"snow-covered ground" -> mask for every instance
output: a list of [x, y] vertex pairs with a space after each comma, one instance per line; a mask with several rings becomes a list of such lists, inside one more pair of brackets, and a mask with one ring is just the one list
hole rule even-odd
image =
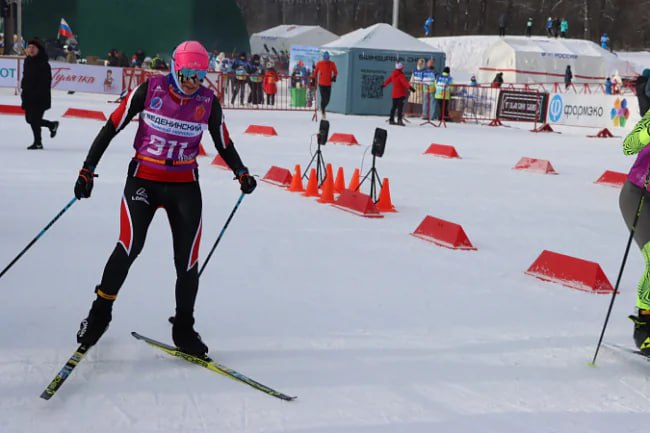
[[[99, 166], [93, 197], [76, 203], [0, 280], [3, 302], [0, 317], [0, 433], [91, 431], [95, 433], [206, 432], [396, 433], [637, 432], [646, 428], [650, 410], [650, 365], [602, 348], [596, 369], [589, 366], [610, 299], [529, 278], [524, 272], [544, 248], [600, 263], [612, 283], [616, 280], [628, 234], [618, 210], [618, 190], [592, 183], [606, 170], [626, 172], [634, 160], [621, 154], [621, 139], [586, 139], [584, 130], [554, 134], [535, 134], [516, 126], [496, 128], [469, 124], [449, 124], [447, 128], [387, 126], [383, 117], [331, 115], [331, 132], [353, 133], [362, 146], [327, 145], [322, 149], [326, 161], [345, 168], [346, 180], [363, 161], [363, 173], [371, 167], [367, 150], [376, 127], [389, 128], [386, 154], [376, 162], [379, 174], [390, 179], [392, 199], [399, 212], [368, 220], [262, 182], [252, 195], [245, 198], [202, 276], [196, 314], [197, 326], [215, 359], [299, 399], [289, 404], [155, 350], [129, 336], [132, 329], [168, 343], [171, 339], [167, 318], [174, 308], [174, 281], [171, 237], [163, 210], [155, 217], [143, 252], [134, 265], [118, 299], [111, 328], [50, 401], [39, 399], [40, 393], [76, 347], [75, 333], [94, 296], [93, 291], [117, 238], [119, 205], [136, 124], [116, 137]], [[55, 92], [48, 118], [62, 120], [58, 137], [44, 140], [44, 151], [25, 151], [32, 137], [22, 117], [0, 115], [0, 269], [4, 267], [73, 196], [73, 182], [101, 122], [60, 117], [67, 107], [99, 109], [107, 113], [116, 106], [103, 97]], [[308, 113], [227, 111], [228, 124], [241, 157], [254, 173], [264, 175], [271, 165], [289, 168], [310, 162], [317, 125]], [[208, 165], [215, 153], [206, 134], [203, 143], [211, 158], [201, 158], [201, 179], [204, 201], [202, 257], [206, 255], [240, 194], [230, 172]], [[631, 346], [632, 325], [625, 317], [633, 311], [636, 284], [643, 268], [641, 256], [633, 245], [605, 340]], [[409, 235], [427, 214], [461, 224], [478, 251], [464, 252], [439, 247]], [[560, 175], [551, 176], [511, 170], [522, 156], [549, 159]], [[450, 160], [421, 155], [430, 143], [454, 145], [463, 159]], [[249, 124], [274, 125], [279, 136], [270, 138], [242, 134]], [[17, 104], [19, 99], [6, 89], [0, 91], [0, 104]]]

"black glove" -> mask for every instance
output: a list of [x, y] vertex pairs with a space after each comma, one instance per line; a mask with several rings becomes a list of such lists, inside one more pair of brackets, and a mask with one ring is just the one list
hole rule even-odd
[[241, 191], [245, 194], [250, 194], [256, 189], [257, 183], [253, 176], [250, 175], [247, 169], [243, 169], [238, 171], [237, 176], [238, 181], [239, 179]]
[[334, 76], [331, 78], [331, 82], [336, 82], [336, 78], [338, 77]]
[[91, 168], [84, 165], [80, 172], [74, 187], [74, 194], [77, 199], [90, 198], [93, 187], [93, 178], [98, 176], [93, 172]]
[[416, 91], [414, 87], [413, 89], [412, 85], [409, 89], [410, 92], [415, 92]]

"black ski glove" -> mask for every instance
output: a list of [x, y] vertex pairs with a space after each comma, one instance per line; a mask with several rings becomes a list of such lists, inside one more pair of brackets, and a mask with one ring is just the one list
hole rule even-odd
[[238, 171], [237, 176], [238, 181], [239, 179], [241, 191], [245, 194], [250, 194], [256, 189], [257, 183], [253, 176], [249, 175], [248, 169], [243, 169]]
[[93, 187], [93, 178], [99, 176], [94, 173], [92, 168], [85, 165], [80, 171], [74, 187], [74, 194], [77, 199], [90, 198]]
[[336, 82], [337, 77], [335, 76], [334, 75], [331, 79], [331, 82]]

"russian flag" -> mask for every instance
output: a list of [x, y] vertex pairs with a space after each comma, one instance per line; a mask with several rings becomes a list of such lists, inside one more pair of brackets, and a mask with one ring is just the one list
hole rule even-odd
[[58, 32], [58, 36], [61, 36], [65, 38], [74, 38], [74, 36], [70, 27], [67, 23], [64, 18], [61, 18], [60, 26], [59, 27]]

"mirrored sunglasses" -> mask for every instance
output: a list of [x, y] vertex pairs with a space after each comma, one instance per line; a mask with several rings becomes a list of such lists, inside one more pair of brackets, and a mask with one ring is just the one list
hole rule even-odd
[[191, 78], [189, 79], [196, 77], [200, 80], [204, 80], [207, 75], [207, 71], [205, 70], [199, 70], [188, 68], [183, 68], [179, 71], [182, 76], [186, 78]]

